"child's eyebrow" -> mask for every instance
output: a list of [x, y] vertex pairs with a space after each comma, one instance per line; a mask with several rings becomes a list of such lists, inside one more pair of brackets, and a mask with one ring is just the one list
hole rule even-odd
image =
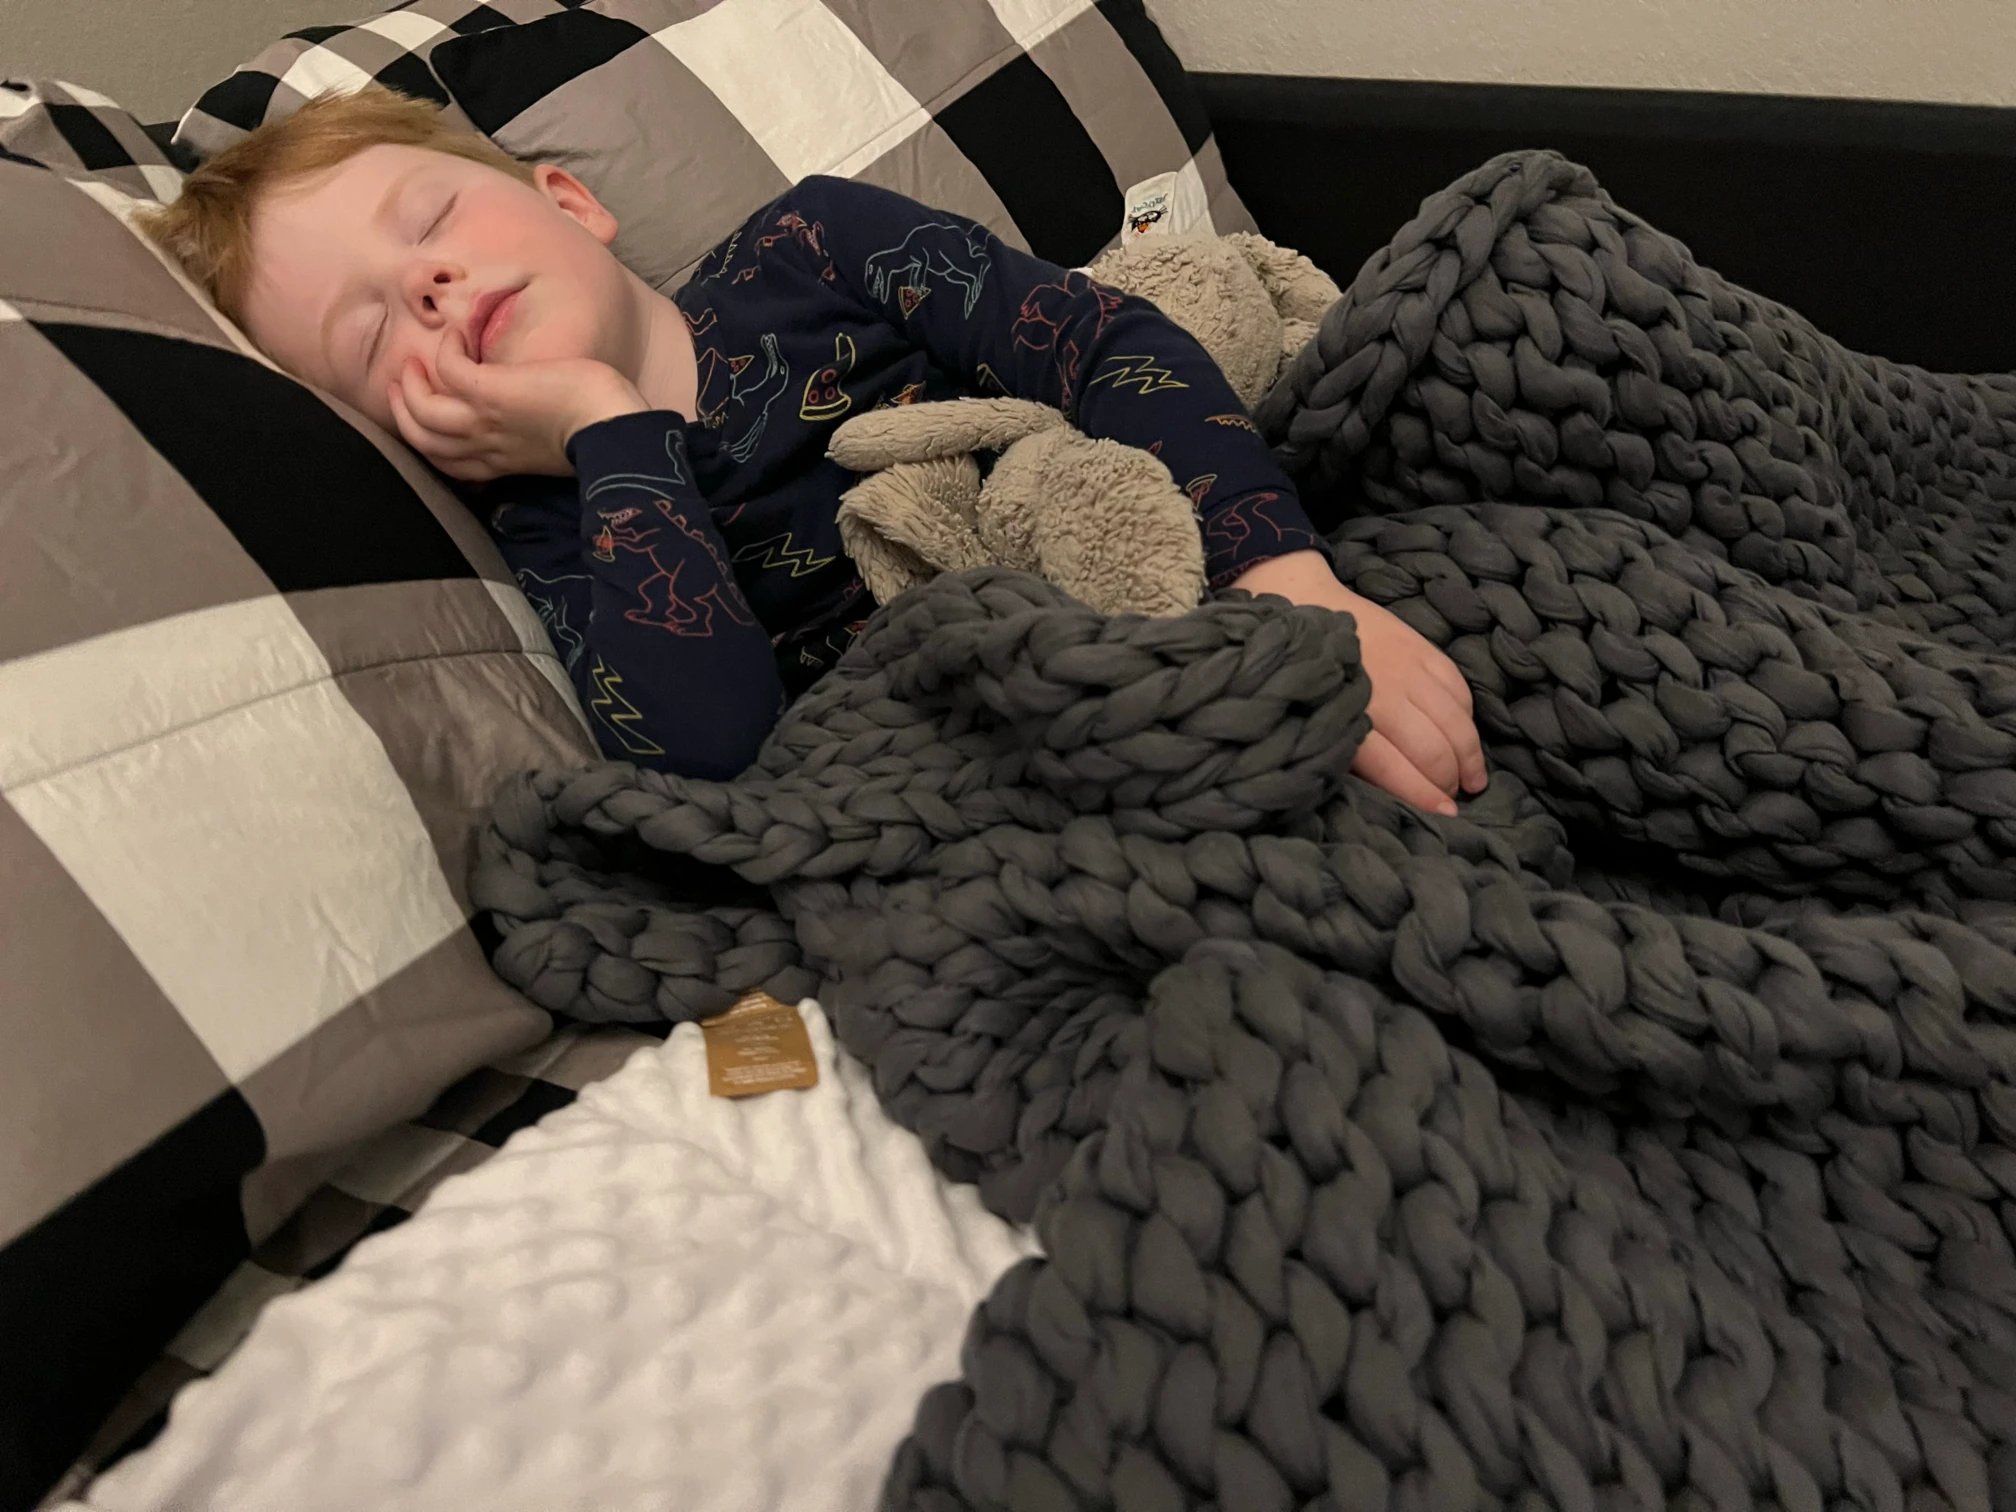
[[[389, 185], [369, 219], [375, 225], [389, 224], [400, 201], [408, 187], [432, 165], [422, 164], [410, 169]], [[331, 327], [345, 306], [348, 289], [338, 291], [332, 299], [319, 325], [318, 338], [322, 352], [326, 355], [332, 353]]]
[[421, 164], [410, 169], [389, 186], [372, 217], [375, 224], [388, 225], [394, 217], [394, 212], [406, 191], [417, 178], [426, 172], [431, 165]]

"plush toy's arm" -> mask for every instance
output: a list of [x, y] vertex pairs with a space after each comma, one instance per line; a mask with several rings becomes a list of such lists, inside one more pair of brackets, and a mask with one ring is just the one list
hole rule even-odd
[[887, 407], [866, 411], [841, 424], [829, 442], [829, 456], [853, 472], [864, 473], [908, 462], [922, 462], [961, 456], [980, 449], [996, 450], [1030, 434], [1066, 423], [1062, 414], [1051, 406], [1029, 400], [968, 398]]

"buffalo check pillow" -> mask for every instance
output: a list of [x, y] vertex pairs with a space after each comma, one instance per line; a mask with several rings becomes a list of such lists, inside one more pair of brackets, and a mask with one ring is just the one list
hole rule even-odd
[[674, 286], [755, 208], [810, 174], [858, 178], [980, 221], [1017, 246], [1064, 265], [1080, 265], [1117, 240], [1133, 203], [1154, 202], [1187, 230], [1228, 232], [1255, 228], [1228, 182], [1201, 103], [1140, 0], [511, 0], [418, 0], [355, 25], [314, 27], [278, 42], [202, 97], [179, 124], [177, 142], [208, 155], [318, 93], [379, 83], [436, 100], [520, 158], [563, 165], [591, 185], [620, 221], [615, 252], [656, 288]]
[[[16, 110], [0, 129], [0, 810], [0, 1152], [0, 1506], [27, 1506], [58, 1476], [132, 1380], [229, 1273], [364, 1137], [414, 1115], [460, 1075], [545, 1037], [550, 1020], [495, 979], [472, 927], [464, 880], [474, 823], [508, 773], [591, 759], [594, 745], [541, 628], [475, 520], [402, 446], [263, 362], [128, 225], [136, 203], [94, 166], [38, 162], [69, 134]], [[39, 101], [73, 105], [78, 96], [36, 85]]]
[[0, 152], [28, 159], [67, 177], [97, 181], [143, 200], [166, 200], [178, 193], [181, 174], [162, 149], [132, 115], [102, 94], [74, 84], [52, 81], [0, 80]]

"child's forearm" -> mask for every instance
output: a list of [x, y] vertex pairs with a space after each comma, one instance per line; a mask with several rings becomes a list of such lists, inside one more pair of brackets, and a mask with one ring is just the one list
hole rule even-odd
[[1313, 555], [1320, 542], [1290, 482], [1223, 374], [1197, 341], [1147, 302], [1123, 297], [1105, 320], [1096, 285], [1072, 326], [1086, 341], [1070, 412], [1083, 432], [1147, 450], [1163, 462], [1196, 511], [1205, 547], [1207, 580], [1214, 589], [1228, 586], [1257, 563], [1294, 554]]
[[576, 683], [606, 749], [653, 767], [701, 777], [731, 777], [750, 763], [783, 706], [783, 691], [767, 631], [758, 623], [734, 576], [727, 550], [686, 462], [683, 419], [667, 411], [622, 414], [573, 435], [567, 452], [578, 479], [581, 503], [579, 560], [592, 580], [592, 606]]

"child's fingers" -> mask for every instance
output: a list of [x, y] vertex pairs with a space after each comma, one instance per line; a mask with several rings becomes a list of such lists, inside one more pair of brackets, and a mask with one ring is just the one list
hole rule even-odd
[[396, 382], [387, 389], [388, 401], [396, 430], [403, 440], [414, 449], [425, 454], [435, 442], [435, 438], [415, 421], [407, 407], [402, 384]]
[[1488, 781], [1486, 764], [1473, 713], [1456, 700], [1440, 681], [1423, 677], [1412, 690], [1413, 702], [1437, 727], [1450, 744], [1457, 764], [1460, 786], [1467, 792], [1480, 792]]
[[1431, 668], [1438, 684], [1449, 692], [1463, 711], [1468, 714], [1475, 710], [1473, 692], [1461, 671], [1447, 654], [1438, 651], [1431, 659]]
[[1453, 816], [1457, 810], [1453, 801], [1410, 762], [1391, 741], [1376, 731], [1368, 732], [1351, 769], [1363, 779], [1420, 809]]
[[466, 396], [475, 394], [481, 386], [484, 376], [482, 367], [469, 355], [462, 334], [458, 331], [450, 331], [445, 336], [437, 353], [436, 364], [443, 387], [452, 393]]
[[419, 365], [410, 363], [401, 370], [399, 386], [408, 411], [427, 429], [443, 436], [473, 436], [479, 428], [479, 420], [472, 406], [466, 401], [432, 388]]
[[435, 463], [438, 469], [458, 481], [473, 483], [486, 482], [505, 475], [506, 470], [484, 455], [439, 462]]
[[388, 391], [395, 425], [403, 439], [439, 471], [456, 480], [471, 483], [487, 482], [506, 474], [510, 470], [499, 463], [492, 449], [479, 441], [443, 436], [419, 424], [407, 407], [400, 386], [394, 385]]
[[1375, 716], [1379, 732], [1386, 736], [1418, 772], [1446, 794], [1453, 794], [1458, 785], [1460, 770], [1453, 744], [1434, 720], [1410, 700], [1396, 700], [1391, 707], [1382, 707]]
[[419, 422], [408, 407], [401, 387], [396, 384], [388, 388], [388, 397], [396, 428], [408, 445], [438, 465], [466, 457], [472, 448], [468, 441], [435, 432]]

